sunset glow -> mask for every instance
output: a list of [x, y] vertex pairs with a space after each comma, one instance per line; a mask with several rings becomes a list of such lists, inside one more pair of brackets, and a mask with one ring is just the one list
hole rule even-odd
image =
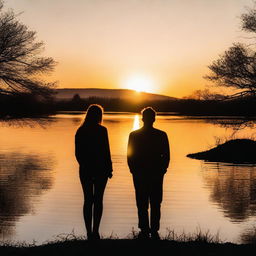
[[13, 8], [16, 13], [21, 13], [18, 18], [37, 33], [38, 40], [45, 41], [45, 56], [53, 57], [58, 63], [56, 69], [50, 77], [46, 76], [49, 81], [58, 81], [59, 88], [93, 88], [116, 89], [126, 88], [178, 97], [188, 96], [196, 90], [205, 88], [208, 82], [203, 78], [209, 71], [208, 66], [222, 53], [235, 42], [240, 41], [244, 38], [240, 28], [240, 15], [245, 12], [247, 6], [251, 6], [253, 0], [225, 1], [218, 0], [214, 1], [199, 0], [169, 1], [164, 0], [146, 1], [129, 1], [125, 0], [113, 1], [100, 0], [96, 1], [82, 0], [73, 1], [63, 0], [47, 1], [9, 0], [5, 2], [5, 9]]
[[24, 0], [0, 0], [0, 236], [0, 255], [9, 255], [15, 251], [16, 255], [52, 254], [61, 253], [65, 256], [74, 252], [79, 255], [91, 251], [107, 255], [128, 252], [132, 256], [143, 251], [146, 256], [152, 251], [160, 256], [171, 252], [181, 255], [189, 253], [225, 256], [238, 251], [245, 256], [256, 245], [256, 136], [256, 0]]
[[126, 89], [130, 89], [134, 90], [138, 92], [154, 92], [154, 84], [153, 80], [152, 80], [148, 77], [141, 75], [135, 75], [128, 78], [128, 79], [124, 81], [123, 86]]

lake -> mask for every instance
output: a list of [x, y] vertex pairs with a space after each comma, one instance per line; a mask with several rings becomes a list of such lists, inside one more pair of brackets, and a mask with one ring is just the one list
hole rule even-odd
[[[1, 127], [0, 140], [0, 240], [34, 242], [40, 243], [53, 239], [60, 234], [68, 234], [73, 232], [77, 235], [85, 235], [85, 231], [82, 213], [83, 197], [78, 174], [78, 166], [74, 154], [74, 135], [79, 125], [84, 117], [84, 113], [61, 113], [39, 121], [12, 122], [11, 125], [5, 122], [0, 122]], [[240, 236], [252, 228], [256, 220], [256, 167], [252, 165], [236, 165], [220, 163], [209, 163], [193, 159], [187, 158], [187, 154], [205, 150], [215, 145], [216, 138], [227, 138], [234, 130], [215, 124], [216, 118], [193, 118], [171, 115], [159, 115], [154, 126], [167, 132], [170, 144], [171, 154], [171, 162], [164, 180], [164, 193], [162, 207], [161, 227], [160, 234], [164, 237], [170, 230], [174, 230], [177, 234], [186, 233], [193, 233], [197, 230], [208, 231], [214, 235], [219, 233], [221, 240], [240, 243]], [[100, 231], [106, 237], [112, 235], [121, 238], [127, 237], [133, 229], [137, 231], [137, 213], [132, 178], [127, 165], [126, 157], [128, 136], [131, 131], [141, 126], [140, 116], [136, 114], [122, 113], [105, 113], [103, 123], [108, 129], [113, 165], [113, 178], [108, 182], [104, 199], [104, 211]], [[243, 137], [250, 136], [254, 133], [252, 128], [246, 128], [238, 132], [238, 136]]]

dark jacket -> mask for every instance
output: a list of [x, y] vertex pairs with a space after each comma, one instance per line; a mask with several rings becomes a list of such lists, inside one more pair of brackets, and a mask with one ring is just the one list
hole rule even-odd
[[128, 147], [128, 153], [127, 157], [128, 163], [131, 173], [140, 175], [157, 174], [164, 174], [167, 170], [169, 163], [170, 159], [170, 155], [168, 138], [166, 133], [160, 130], [156, 129], [152, 127], [142, 127], [142, 128], [132, 132], [129, 136]]
[[109, 176], [112, 172], [112, 163], [111, 159], [109, 143], [107, 129], [101, 125], [97, 124], [95, 125], [84, 125], [78, 128], [75, 137], [75, 152], [76, 158], [80, 166], [80, 170], [90, 175], [95, 176]]

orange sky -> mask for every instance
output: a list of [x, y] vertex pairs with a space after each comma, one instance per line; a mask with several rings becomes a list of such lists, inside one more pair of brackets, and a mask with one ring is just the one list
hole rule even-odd
[[16, 13], [23, 12], [18, 18], [32, 29], [38, 32], [38, 39], [45, 42], [45, 55], [53, 57], [58, 63], [55, 72], [51, 75], [50, 80], [59, 80], [59, 88], [122, 88], [127, 87], [126, 81], [135, 76], [145, 77], [152, 82], [154, 88], [147, 91], [178, 97], [182, 97], [190, 94], [197, 89], [202, 89], [209, 83], [202, 78], [207, 72], [207, 66], [234, 42], [243, 40], [240, 28], [240, 15], [246, 11], [246, 6], [253, 6], [253, 0], [72, 0], [9, 0], [5, 2], [5, 8], [13, 8]]

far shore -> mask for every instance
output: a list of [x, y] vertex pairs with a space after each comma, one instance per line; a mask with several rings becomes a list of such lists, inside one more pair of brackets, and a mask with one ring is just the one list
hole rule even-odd
[[152, 98], [148, 97], [138, 100], [133, 98], [129, 99], [123, 98], [107, 98], [97, 97], [81, 98], [77, 95], [74, 95], [73, 98], [56, 100], [54, 97], [48, 100], [40, 101], [32, 95], [26, 95], [18, 97], [1, 99], [1, 105], [0, 118], [7, 116], [15, 117], [30, 116], [53, 114], [59, 111], [85, 111], [90, 104], [99, 104], [103, 107], [105, 111], [116, 112], [128, 112], [139, 113], [144, 107], [151, 106], [159, 113], [164, 114], [174, 114], [186, 116], [235, 116], [250, 119], [255, 119], [256, 113], [256, 102], [255, 98], [245, 98], [225, 100], [207, 100], [185, 99], [177, 99], [171, 98], [159, 100], [158, 98]]

